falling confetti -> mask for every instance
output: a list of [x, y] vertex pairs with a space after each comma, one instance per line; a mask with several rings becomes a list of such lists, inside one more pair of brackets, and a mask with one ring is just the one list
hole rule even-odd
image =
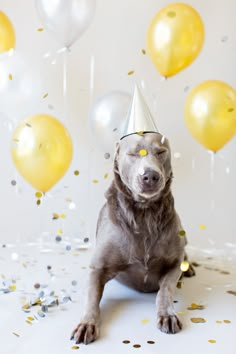
[[143, 55], [146, 55], [146, 50], [145, 49], [141, 49], [143, 50], [141, 51]]
[[61, 242], [62, 241], [62, 237], [58, 235], [57, 235], [55, 239], [56, 242]]
[[35, 197], [37, 198], [41, 198], [42, 197], [42, 193], [38, 191], [38, 192], [35, 193]]
[[39, 32], [43, 32], [45, 30], [42, 28], [38, 28], [37, 31]]
[[97, 179], [93, 179], [92, 182], [92, 183], [97, 184], [99, 181]]
[[128, 73], [128, 77], [129, 76], [133, 75], [135, 71], [131, 70], [133, 71], [129, 71]]
[[209, 340], [208, 341], [208, 342], [213, 344], [216, 343], [216, 340], [211, 339]]
[[205, 230], [206, 229], [206, 225], [202, 224], [200, 224], [199, 227], [200, 230]]
[[146, 342], [149, 344], [155, 344], [155, 341], [149, 340]]
[[139, 344], [134, 344], [133, 347], [136, 348], [140, 348], [142, 346]]
[[123, 340], [123, 342], [121, 343], [128, 344], [131, 342], [129, 340]]
[[182, 272], [186, 272], [189, 268], [189, 263], [186, 261], [182, 261], [180, 267], [180, 268]]
[[180, 230], [178, 233], [178, 234], [180, 237], [184, 237], [186, 234], [185, 230]]
[[12, 74], [9, 74], [8, 77], [10, 81], [14, 79], [13, 78]]
[[59, 219], [60, 215], [59, 217], [59, 214], [55, 213], [53, 213], [53, 215], [52, 219], [55, 220]]
[[75, 170], [74, 173], [75, 176], [77, 176], [81, 173], [77, 170]]
[[139, 151], [139, 155], [143, 157], [147, 155], [148, 153], [146, 149], [142, 149]]
[[21, 337], [20, 336], [18, 333], [14, 332], [11, 333], [17, 337]]
[[39, 206], [41, 204], [41, 200], [39, 198], [36, 202], [37, 205]]
[[142, 324], [146, 324], [150, 322], [150, 320], [148, 319], [145, 319], [141, 320], [141, 322]]
[[201, 310], [205, 309], [205, 306], [194, 303], [193, 303], [186, 309], [191, 310]]
[[223, 322], [227, 324], [230, 324], [232, 322], [229, 320], [224, 320]]
[[65, 219], [66, 218], [66, 214], [62, 214], [61, 213], [60, 218]]
[[107, 179], [109, 175], [110, 174], [106, 173], [104, 175], [104, 179]]
[[216, 320], [217, 325], [218, 324], [222, 324], [222, 321], [220, 320]]
[[48, 97], [48, 93], [46, 93], [41, 97], [44, 99]]
[[104, 156], [105, 159], [109, 159], [110, 158], [110, 154], [109, 153], [105, 153]]
[[16, 186], [17, 182], [14, 180], [12, 180], [11, 183], [12, 186]]
[[204, 323], [207, 321], [203, 318], [199, 317], [195, 318], [191, 318], [191, 322], [196, 323]]

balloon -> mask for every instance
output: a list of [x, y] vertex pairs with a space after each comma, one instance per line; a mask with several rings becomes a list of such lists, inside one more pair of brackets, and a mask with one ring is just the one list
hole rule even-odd
[[100, 147], [104, 152], [113, 152], [115, 142], [119, 140], [123, 134], [126, 118], [131, 100], [131, 96], [127, 93], [119, 91], [111, 91], [104, 95], [99, 97], [92, 106], [89, 114], [90, 126], [95, 139]]
[[189, 94], [186, 100], [185, 107], [185, 121], [188, 128], [195, 139], [208, 149], [214, 152], [218, 151], [221, 148], [235, 135], [236, 131], [236, 91], [226, 83], [215, 80], [210, 81], [205, 81], [194, 88]]
[[30, 114], [41, 97], [41, 81], [39, 69], [34, 67], [28, 59], [20, 53], [15, 50], [12, 55], [6, 55], [4, 54], [0, 55], [0, 111], [5, 113], [10, 117], [25, 115]]
[[36, 114], [22, 121], [18, 126], [13, 134], [11, 148], [12, 159], [18, 171], [33, 187], [42, 192], [46, 192], [63, 177], [70, 165], [72, 158], [73, 150], [71, 138], [65, 127], [55, 118], [46, 114]]
[[72, 46], [74, 43], [83, 33], [89, 26], [92, 20], [95, 13], [95, 8], [96, 0], [36, 0], [36, 8], [43, 25], [49, 30], [62, 45], [68, 48]]
[[181, 3], [175, 3], [165, 7], [158, 13], [154, 17], [147, 31], [147, 51], [153, 63], [160, 73], [165, 77], [171, 77], [185, 68], [197, 57], [202, 47], [204, 40], [204, 27], [201, 19], [198, 13], [189, 5]]
[[0, 53], [2, 53], [11, 49], [15, 47], [15, 34], [13, 26], [11, 22], [8, 17], [3, 13], [5, 12], [0, 11]]

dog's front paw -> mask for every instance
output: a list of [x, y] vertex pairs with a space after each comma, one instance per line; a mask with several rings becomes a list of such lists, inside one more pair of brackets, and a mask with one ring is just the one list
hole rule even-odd
[[157, 320], [157, 326], [162, 332], [170, 334], [174, 334], [179, 332], [182, 328], [182, 325], [180, 321], [176, 315], [168, 315], [164, 316], [159, 316]]
[[93, 322], [82, 322], [76, 327], [72, 333], [71, 340], [75, 340], [77, 345], [78, 344], [81, 343], [88, 344], [94, 341], [98, 338], [99, 333], [99, 329], [97, 324]]

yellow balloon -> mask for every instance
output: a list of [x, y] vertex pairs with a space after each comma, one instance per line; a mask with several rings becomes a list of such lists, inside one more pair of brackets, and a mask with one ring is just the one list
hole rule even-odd
[[204, 26], [200, 16], [191, 6], [181, 3], [174, 3], [165, 7], [158, 13], [154, 17], [148, 29], [146, 41], [147, 47], [147, 51], [153, 63], [163, 77], [171, 77], [185, 68], [197, 57], [203, 45], [204, 39]]
[[72, 142], [69, 134], [65, 127], [55, 118], [46, 114], [36, 114], [22, 121], [15, 130], [12, 138], [11, 151], [13, 161], [18, 171], [33, 187], [42, 192], [46, 192], [63, 177], [70, 165], [72, 159], [73, 151]]
[[218, 151], [221, 148], [235, 135], [236, 131], [236, 91], [229, 85], [223, 82], [215, 80], [205, 81], [194, 88], [189, 94], [186, 100], [185, 107], [185, 121], [187, 126], [193, 137], [208, 149], [214, 152]]
[[0, 53], [2, 53], [11, 49], [15, 47], [15, 32], [12, 24], [8, 17], [3, 13], [5, 12], [0, 11]]

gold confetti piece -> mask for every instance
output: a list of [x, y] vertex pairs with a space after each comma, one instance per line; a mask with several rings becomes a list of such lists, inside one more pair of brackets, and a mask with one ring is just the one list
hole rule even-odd
[[54, 213], [53, 214], [53, 218], [54, 220], [59, 219], [60, 216], [58, 215], [60, 214]]
[[178, 311], [177, 314], [179, 315], [183, 315], [185, 313], [182, 311]]
[[178, 233], [178, 235], [182, 237], [186, 235], [186, 234], [185, 230], [180, 230]]
[[99, 181], [97, 179], [93, 179], [92, 182], [92, 183], [97, 184]]
[[6, 276], [3, 274], [1, 274], [2, 279], [6, 279]]
[[227, 292], [228, 294], [232, 294], [232, 295], [236, 296], [236, 291], [234, 290], [228, 290]]
[[48, 97], [48, 93], [46, 93], [41, 97], [44, 99]]
[[182, 272], [186, 272], [189, 268], [189, 263], [186, 261], [182, 261], [180, 267], [180, 268]]
[[199, 317], [195, 318], [191, 318], [191, 322], [196, 323], [204, 323], [207, 321], [203, 318]]
[[75, 170], [74, 173], [75, 176], [77, 176], [81, 173], [77, 170]]
[[66, 214], [62, 214], [59, 216], [63, 219], [67, 218], [66, 217]]
[[30, 304], [27, 303], [23, 305], [22, 308], [24, 310], [30, 309], [31, 308]]
[[230, 108], [229, 107], [228, 112], [233, 112], [234, 110], [234, 108]]
[[34, 317], [30, 316], [28, 316], [27, 319], [29, 321], [34, 321], [35, 320]]
[[38, 192], [35, 193], [36, 198], [41, 198], [42, 197], [42, 193], [38, 191]]
[[230, 273], [231, 272], [225, 271], [220, 271], [220, 274], [229, 275]]
[[224, 320], [223, 322], [228, 324], [232, 322], [229, 320]]
[[9, 74], [8, 76], [9, 80], [13, 80], [13, 78], [12, 74]]
[[140, 348], [142, 346], [139, 344], [134, 344], [133, 347], [136, 348]]
[[32, 322], [28, 320], [25, 321], [25, 322], [30, 325], [32, 325]]
[[176, 17], [176, 12], [174, 11], [168, 11], [167, 14], [168, 17], [172, 18]]
[[79, 257], [79, 253], [74, 253], [73, 256], [77, 257], [78, 255]]
[[204, 230], [206, 229], [206, 225], [202, 224], [200, 224], [199, 227], [199, 229]]
[[149, 340], [146, 342], [149, 344], [155, 344], [155, 341]]
[[14, 332], [11, 333], [17, 337], [21, 337], [20, 336], [18, 333]]
[[63, 234], [63, 230], [62, 229], [58, 229], [57, 231], [57, 235], [62, 235]]
[[106, 173], [104, 175], [104, 179], [107, 179], [109, 175], [110, 174]]
[[150, 322], [150, 320], [148, 319], [145, 319], [141, 320], [141, 322], [142, 324], [146, 324]]
[[131, 342], [128, 340], [123, 340], [124, 345], [125, 344], [129, 344]]
[[42, 28], [38, 28], [37, 31], [39, 32], [43, 32], [45, 30]]
[[146, 50], [144, 49], [142, 49], [142, 54], [145, 55], [146, 55]]
[[37, 205], [40, 205], [41, 204], [41, 200], [39, 198], [36, 202]]
[[191, 310], [201, 310], [205, 309], [205, 306], [204, 305], [200, 305], [195, 303], [193, 303], [186, 309]]
[[183, 281], [178, 281], [176, 286], [179, 290], [180, 289], [183, 287], [184, 283]]
[[79, 348], [80, 347], [75, 345], [70, 348], [73, 350], [78, 350]]
[[86, 266], [82, 266], [81, 269], [87, 269], [87, 267]]
[[9, 288], [9, 290], [14, 291], [16, 290], [16, 285], [10, 285]]
[[216, 343], [216, 340], [211, 339], [209, 340], [208, 341], [208, 342], [214, 344], [212, 343]]
[[134, 74], [134, 73], [133, 69], [132, 71], [129, 71], [128, 74], [130, 76]]
[[222, 321], [220, 320], [216, 320], [217, 325], [218, 324], [222, 324]]
[[146, 149], [142, 149], [139, 151], [139, 155], [143, 157], [147, 155], [148, 153]]

